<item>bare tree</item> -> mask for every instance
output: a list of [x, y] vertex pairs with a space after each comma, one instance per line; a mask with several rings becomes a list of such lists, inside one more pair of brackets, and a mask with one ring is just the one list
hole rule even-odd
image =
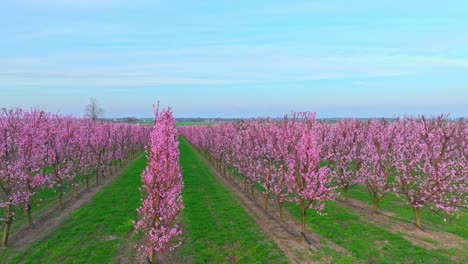
[[85, 111], [85, 117], [87, 117], [95, 121], [97, 120], [104, 115], [104, 111], [102, 107], [100, 106], [95, 98], [90, 98], [89, 104], [86, 106]]

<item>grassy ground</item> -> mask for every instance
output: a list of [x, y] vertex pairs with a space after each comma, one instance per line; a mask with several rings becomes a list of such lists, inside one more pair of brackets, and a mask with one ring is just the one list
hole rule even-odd
[[132, 221], [136, 216], [136, 210], [140, 201], [140, 193], [138, 189], [140, 185], [140, 175], [146, 164], [145, 156], [141, 155], [135, 162], [125, 169], [121, 176], [97, 193], [88, 204], [74, 211], [69, 217], [65, 219], [60, 228], [43, 239], [35, 242], [25, 250], [12, 259], [9, 263], [111, 263], [117, 254], [121, 243], [132, 229]]
[[207, 164], [201, 161], [199, 154], [185, 140], [181, 138], [181, 157], [180, 161], [183, 168], [184, 180], [184, 189], [183, 196], [185, 206], [183, 220], [186, 230], [186, 241], [180, 251], [183, 256], [191, 256], [190, 262], [197, 263], [281, 263], [286, 262], [284, 255], [273, 242], [267, 240], [252, 218], [246, 213], [223, 185], [211, 174]]
[[[457, 250], [428, 250], [412, 244], [400, 235], [391, 233], [385, 229], [375, 225], [364, 222], [357, 213], [352, 210], [338, 206], [335, 202], [331, 201], [326, 203], [326, 209], [323, 211], [328, 215], [322, 216], [310, 211], [307, 216], [307, 222], [313, 231], [341, 246], [352, 253], [353, 261], [361, 261], [364, 263], [452, 263], [451, 256], [457, 254]], [[299, 208], [294, 205], [289, 205], [290, 212], [299, 222], [300, 217]], [[344, 259], [341, 256], [337, 255], [338, 260]], [[339, 261], [343, 263], [350, 263], [346, 261]]]
[[181, 121], [176, 123], [176, 126], [185, 126], [202, 125], [210, 125], [214, 123], [215, 122], [205, 122], [199, 121], [201, 122], [195, 121]]
[[[458, 217], [448, 217], [446, 222], [444, 222], [444, 217], [436, 214], [426, 207], [422, 207], [421, 212], [422, 225], [431, 228], [437, 231], [442, 231], [452, 233], [468, 240], [468, 210], [462, 208]], [[380, 203], [379, 207], [381, 210], [394, 213], [396, 217], [409, 221], [414, 221], [413, 210], [405, 202], [392, 193], [388, 193]], [[349, 191], [350, 197], [364, 202], [371, 206], [372, 201], [369, 195], [363, 186], [356, 186]]]
[[[58, 200], [56, 188], [46, 189], [38, 190], [36, 194], [32, 196], [31, 203], [33, 223], [38, 219], [43, 217], [49, 211], [54, 208], [58, 207]], [[12, 224], [10, 231], [10, 234], [13, 234], [17, 228], [27, 225], [27, 213], [19, 208], [15, 208], [15, 219]], [[63, 186], [63, 200], [64, 202], [70, 199], [73, 199], [74, 193], [74, 189], [71, 182], [66, 182]], [[85, 189], [86, 187], [83, 177], [79, 174], [74, 181], [80, 185], [79, 190], [81, 191]], [[94, 175], [90, 177], [90, 188], [94, 188], [94, 179], [95, 181]], [[0, 218], [4, 217], [3, 209], [0, 213]], [[0, 233], [3, 231], [3, 227], [4, 226], [0, 225], [1, 230]]]
[[[209, 172], [207, 165], [203, 163], [197, 153], [182, 139], [181, 144], [181, 164], [184, 169], [184, 190], [183, 195], [185, 206], [182, 220], [185, 240], [183, 245], [172, 256], [191, 263], [286, 263], [285, 257], [275, 244], [265, 238], [259, 228], [222, 185]], [[122, 173], [123, 174], [95, 195], [90, 202], [67, 217], [59, 228], [44, 238], [32, 244], [22, 253], [10, 248], [0, 253], [1, 263], [118, 263], [116, 257], [121, 253], [122, 245], [132, 247], [128, 241], [137, 242], [137, 236], [128, 236], [132, 229], [132, 221], [136, 216], [136, 209], [140, 202], [140, 193], [138, 189], [141, 183], [140, 175], [147, 162], [142, 155]], [[135, 255], [135, 251], [131, 249], [124, 252], [126, 258], [130, 255]], [[12, 257], [6, 261], [6, 256]]]
[[[207, 164], [202, 161], [198, 153], [182, 138], [180, 142], [181, 157], [180, 161], [183, 168], [184, 182], [183, 196], [185, 208], [180, 222], [185, 230], [183, 246], [173, 253], [173, 257], [185, 263], [286, 263], [285, 257], [274, 243], [266, 239], [251, 217], [247, 214], [224, 186], [211, 174]], [[128, 238], [140, 201], [140, 175], [147, 162], [142, 155], [108, 186], [104, 187], [89, 203], [72, 213], [55, 232], [29, 246], [24, 252], [15, 252], [13, 248], [0, 251], [0, 263], [117, 263], [116, 257], [127, 241], [136, 242], [135, 236]], [[328, 215], [322, 216], [309, 211], [307, 217], [307, 222], [314, 232], [339, 245], [351, 254], [340, 253], [325, 245], [316, 256], [316, 260], [327, 260], [333, 263], [454, 263], [453, 256], [461, 260], [467, 257], [465, 250], [428, 250], [410, 243], [399, 234], [393, 234], [382, 227], [364, 222], [358, 213], [351, 209], [340, 206], [333, 201], [329, 201], [324, 212]], [[467, 218], [463, 217], [445, 223], [438, 217], [423, 211], [423, 221], [466, 238]], [[384, 199], [381, 205], [382, 210], [393, 212], [399, 217], [410, 220], [412, 216], [411, 211], [401, 204], [400, 200], [391, 195]], [[369, 201], [367, 194], [359, 187], [349, 193], [352, 198], [364, 201]], [[287, 207], [291, 214], [299, 220], [299, 209], [294, 205], [288, 203]], [[14, 256], [9, 262], [5, 260], [7, 256]], [[133, 249], [125, 254], [135, 254]], [[45, 192], [44, 197], [53, 196]]]
[[[321, 251], [315, 255], [317, 260], [330, 260], [334, 263], [463, 263], [468, 257], [467, 250], [448, 249], [427, 250], [419, 246], [413, 245], [399, 234], [394, 234], [382, 227], [364, 222], [356, 211], [340, 206], [334, 201], [326, 202], [325, 216], [321, 216], [309, 210], [306, 218], [308, 226], [316, 233], [339, 245], [351, 253], [350, 255], [337, 252], [325, 244]], [[395, 197], [387, 197], [387, 201], [382, 201], [382, 209], [397, 212], [397, 216], [410, 220], [412, 216], [412, 210], [401, 205], [401, 200]], [[446, 222], [443, 230], [465, 237], [467, 232], [466, 216]], [[441, 218], [428, 210], [423, 210], [422, 215], [427, 222], [434, 224], [444, 222]], [[357, 189], [350, 192], [352, 198], [358, 198], [362, 200], [369, 200], [367, 193], [362, 190]], [[293, 204], [286, 203], [286, 206], [293, 217], [300, 221], [299, 208]], [[255, 188], [261, 191], [262, 187], [256, 184]]]

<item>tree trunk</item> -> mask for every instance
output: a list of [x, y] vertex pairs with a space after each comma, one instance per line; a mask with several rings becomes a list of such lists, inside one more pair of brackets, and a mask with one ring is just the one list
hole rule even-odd
[[[33, 228], [33, 224], [31, 212], [31, 204], [30, 200], [29, 200], [26, 206], [27, 206], [25, 211], [26, 211], [27, 214], [28, 224], [30, 228]], [[30, 192], [33, 193], [30, 182], [30, 178], [28, 176], [27, 181], [27, 185]], [[28, 175], [31, 175], [31, 171], [30, 172], [29, 170]]]
[[279, 219], [280, 223], [283, 223], [283, 203], [278, 203], [279, 209]]
[[33, 228], [33, 224], [31, 210], [31, 205], [29, 204], [27, 204], [27, 206], [26, 210], [25, 210], [27, 214], [28, 224], [30, 228]]
[[417, 208], [413, 207], [413, 210], [415, 218], [415, 225], [417, 228], [422, 230], [420, 215], [419, 208]]
[[99, 174], [100, 173], [96, 172], [96, 185], [99, 185]]
[[150, 263], [154, 263], [155, 253], [154, 249], [152, 249], [152, 251], [149, 257], [149, 259]]
[[58, 187], [57, 186], [58, 198], [58, 209], [61, 209], [59, 210], [63, 209], [63, 195], [62, 186]]
[[74, 189], [74, 193], [75, 199], [78, 199], [79, 193], [79, 186], [75, 186]]
[[8, 241], [9, 233], [11, 225], [12, 220], [11, 211], [11, 204], [9, 204], [6, 208], [6, 220], [4, 226], [4, 230], [2, 238], [2, 247], [7, 247], [8, 245]]
[[344, 189], [344, 194], [345, 196], [344, 201], [347, 202], [348, 202], [349, 198], [349, 196], [348, 189]]
[[373, 204], [373, 213], [375, 216], [378, 212], [379, 203], [379, 199], [374, 199]]
[[251, 196], [254, 197], [255, 197], [254, 192], [254, 187], [252, 183], [251, 188]]
[[302, 223], [301, 228], [302, 233], [306, 234], [306, 208], [303, 206], [301, 206], [301, 219]]
[[264, 197], [264, 204], [263, 205], [265, 210], [269, 209], [268, 208], [268, 202], [269, 194], [265, 194]]
[[86, 184], [86, 188], [87, 192], [90, 192], [89, 183], [89, 175], [87, 175], [85, 176]]

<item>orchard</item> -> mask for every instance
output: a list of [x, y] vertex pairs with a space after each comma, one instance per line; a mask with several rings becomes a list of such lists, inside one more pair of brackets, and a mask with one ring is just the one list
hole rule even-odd
[[[134, 263], [221, 262], [242, 258], [247, 262], [310, 263], [314, 258], [323, 262], [346, 261], [357, 263], [374, 258], [387, 262], [379, 254], [391, 254], [390, 261], [412, 262], [433, 260], [459, 262], [450, 250], [464, 247], [468, 185], [467, 156], [468, 131], [465, 119], [451, 120], [445, 116], [429, 117], [424, 116], [366, 120], [344, 119], [333, 122], [318, 120], [313, 113], [295, 113], [279, 118], [256, 118], [206, 124], [178, 124], [170, 108], [162, 109], [157, 106], [152, 124], [129, 124], [59, 115], [39, 110], [3, 109], [0, 119], [0, 166], [2, 245], [5, 263], [15, 263], [24, 258], [33, 261], [54, 262], [65, 257], [65, 262], [96, 262], [100, 259], [127, 261]], [[41, 254], [42, 250], [29, 241], [44, 241], [43, 248], [71, 254]], [[377, 248], [382, 238], [392, 242], [393, 248]], [[77, 244], [90, 254], [73, 253], [72, 246]], [[366, 235], [354, 246], [361, 233]], [[335, 248], [348, 253], [336, 253]]]

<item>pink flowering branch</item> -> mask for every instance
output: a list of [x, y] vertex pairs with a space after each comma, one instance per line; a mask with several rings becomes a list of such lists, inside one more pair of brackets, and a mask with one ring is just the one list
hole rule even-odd
[[160, 112], [156, 112], [156, 120], [153, 130], [150, 134], [150, 142], [147, 148], [148, 166], [142, 174], [143, 185], [141, 189], [143, 194], [142, 205], [137, 209], [138, 219], [134, 224], [135, 230], [143, 233], [144, 239], [139, 249], [149, 256], [150, 263], [154, 261], [156, 252], [164, 252], [171, 251], [181, 244], [180, 235], [182, 231], [176, 222], [179, 215], [183, 207], [181, 193], [183, 185], [181, 170], [179, 163], [179, 154], [177, 137], [178, 135], [175, 125], [175, 120], [169, 108]]

